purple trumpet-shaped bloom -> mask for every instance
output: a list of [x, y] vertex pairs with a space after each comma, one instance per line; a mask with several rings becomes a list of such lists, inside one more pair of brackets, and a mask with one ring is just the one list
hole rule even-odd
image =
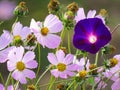
[[85, 19], [81, 20], [76, 24], [74, 32], [75, 32], [73, 38], [73, 43], [76, 48], [81, 50], [89, 52], [93, 54], [97, 53], [100, 49], [101, 48], [107, 44], [111, 39], [111, 34], [107, 27], [103, 24], [102, 20], [98, 18], [88, 18], [90, 19]]

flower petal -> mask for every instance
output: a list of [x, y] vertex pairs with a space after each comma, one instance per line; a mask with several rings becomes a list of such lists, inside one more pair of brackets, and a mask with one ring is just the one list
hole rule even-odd
[[90, 10], [87, 15], [87, 18], [94, 18], [96, 13], [96, 10]]
[[86, 18], [84, 11], [84, 9], [83, 8], [79, 8], [78, 12], [77, 10], [77, 15], [75, 17], [76, 23], [81, 20]]
[[28, 51], [28, 53], [27, 51], [23, 57], [23, 62], [26, 63], [34, 59], [35, 57], [35, 56], [34, 52], [30, 51]]
[[48, 53], [48, 57], [47, 55], [48, 60], [51, 64], [56, 65], [58, 64], [58, 61], [56, 57], [53, 53]]
[[20, 81], [21, 84], [26, 84], [27, 82], [25, 77], [23, 73], [24, 72], [21, 72], [17, 70], [16, 70], [12, 73], [12, 77], [16, 80]]
[[58, 36], [53, 34], [48, 34], [47, 36], [43, 38], [43, 41], [45, 42], [43, 42], [46, 47], [53, 49], [57, 48], [60, 44], [61, 40], [62, 39]]
[[51, 74], [55, 76], [57, 79], [59, 76], [59, 71], [56, 69], [52, 70], [51, 69]]
[[4, 30], [2, 35], [0, 37], [0, 50], [1, 50], [8, 46], [10, 43], [12, 39], [12, 37], [11, 37], [9, 32], [5, 30]]
[[112, 89], [113, 90], [119, 90], [120, 88], [120, 79], [117, 80], [113, 83], [111, 87]]
[[32, 33], [33, 32], [39, 32], [39, 27], [37, 23], [34, 19], [31, 19], [30, 28]]
[[60, 50], [56, 52], [56, 56], [59, 63], [63, 63], [65, 57], [65, 53], [61, 50]]
[[49, 29], [50, 33], [56, 33], [61, 31], [63, 27], [62, 23], [56, 15], [51, 14], [47, 16], [44, 23], [44, 27], [47, 27]]
[[34, 72], [32, 70], [26, 69], [23, 71], [25, 77], [32, 79], [36, 77]]
[[1, 83], [0, 86], [0, 90], [4, 90], [4, 87]]
[[66, 54], [68, 55], [64, 58], [64, 63], [67, 65], [71, 63], [72, 61], [73, 63], [74, 55], [70, 54]]
[[22, 28], [19, 35], [21, 36], [22, 40], [27, 38], [28, 35], [32, 33], [31, 32], [30, 29], [26, 26], [27, 27], [23, 27], [23, 30]]
[[7, 63], [7, 67], [9, 71], [12, 71], [16, 69], [16, 63], [11, 61], [8, 61]]
[[13, 34], [14, 36], [19, 35], [20, 35], [20, 32], [23, 26], [22, 25], [20, 22], [17, 22], [14, 26], [13, 30]]
[[33, 60], [30, 61], [26, 63], [25, 64], [26, 68], [28, 68], [32, 69], [37, 67], [38, 65], [37, 61]]

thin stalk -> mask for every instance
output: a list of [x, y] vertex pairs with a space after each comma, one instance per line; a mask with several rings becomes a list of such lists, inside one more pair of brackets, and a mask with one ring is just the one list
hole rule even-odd
[[5, 90], [7, 90], [7, 87], [9, 83], [11, 76], [12, 73], [10, 72], [6, 81], [5, 86]]
[[[69, 79], [65, 80], [62, 80], [54, 82], [54, 84], [61, 83], [62, 82], [71, 81], [73, 79]], [[44, 87], [49, 85], [51, 83], [46, 83], [48, 84], [40, 85], [40, 87]]]
[[71, 53], [71, 46], [70, 43], [71, 45], [70, 35], [70, 31], [68, 31], [68, 52]]
[[68, 86], [67, 90], [69, 90], [75, 82], [75, 80]]
[[48, 72], [51, 67], [50, 67], [46, 69], [38, 79], [35, 85], [36, 87], [42, 78], [47, 72], [47, 70]]
[[61, 33], [60, 35], [61, 39], [62, 43], [61, 41], [61, 47], [63, 45], [63, 41], [65, 33], [65, 28], [64, 28]]
[[54, 78], [53, 78], [49, 86], [49, 89], [47, 90], [53, 90], [52, 87], [56, 79]]
[[40, 69], [41, 64], [40, 66], [41, 62], [40, 60], [42, 59], [40, 59], [41, 57], [40, 48], [40, 44], [38, 44], [38, 67], [36, 75], [36, 78], [38, 76]]
[[19, 82], [18, 80], [15, 85], [15, 90], [18, 90]]
[[15, 20], [15, 21], [12, 27], [11, 34], [13, 30], [15, 26], [15, 25], [17, 22], [19, 18], [17, 17]]
[[0, 77], [3, 84], [5, 83], [4, 80], [4, 79], [1, 73], [0, 72]]
[[98, 59], [99, 53], [100, 52], [96, 53], [95, 64], [97, 67]]

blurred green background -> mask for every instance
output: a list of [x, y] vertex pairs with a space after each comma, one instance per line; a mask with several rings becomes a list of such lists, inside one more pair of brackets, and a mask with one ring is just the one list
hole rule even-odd
[[[61, 4], [67, 5], [71, 3], [72, 2], [76, 2], [78, 3], [79, 7], [83, 7], [85, 9], [86, 15], [87, 13], [90, 9], [94, 10], [93, 9], [97, 10], [97, 14], [99, 11], [99, 10], [104, 8], [105, 9], [108, 11], [108, 16], [109, 14], [108, 21], [108, 25], [110, 28], [111, 31], [116, 25], [120, 23], [120, 0], [59, 0]], [[7, 0], [9, 1], [13, 1], [17, 4], [21, 1], [25, 1], [27, 5], [27, 6], [29, 9], [29, 13], [26, 17], [20, 18], [19, 19], [19, 20], [22, 24], [26, 26], [26, 25], [29, 26], [31, 19], [32, 18], [34, 18], [37, 22], [38, 20], [43, 21], [46, 16], [48, 15], [48, 11], [47, 6], [49, 2], [49, 0]], [[115, 46], [117, 49], [116, 51], [113, 55], [120, 53], [120, 27], [112, 36], [113, 38], [111, 42], [111, 44]], [[14, 22], [16, 18], [15, 16], [9, 20], [5, 21], [0, 27], [0, 32], [1, 34], [3, 29], [7, 30], [11, 30], [11, 27]], [[41, 68], [43, 70], [46, 68], [44, 67], [48, 65], [48, 62], [46, 58], [47, 54], [46, 52], [48, 52], [48, 49], [44, 49], [44, 53], [43, 50], [43, 48], [41, 54], [42, 57], [41, 62], [42, 60], [41, 65], [42, 65]], [[44, 79], [44, 81], [48, 81], [49, 78], [47, 74]], [[91, 60], [94, 56], [95, 55], [91, 55]], [[2, 68], [0, 68], [0, 71], [3, 72], [5, 71], [2, 71]], [[105, 90], [109, 90], [111, 89], [107, 89]], [[43, 82], [42, 82], [40, 83], [45, 83]], [[110, 55], [109, 57], [111, 57]], [[6, 68], [5, 70], [7, 70]], [[44, 90], [43, 88], [42, 90]]]

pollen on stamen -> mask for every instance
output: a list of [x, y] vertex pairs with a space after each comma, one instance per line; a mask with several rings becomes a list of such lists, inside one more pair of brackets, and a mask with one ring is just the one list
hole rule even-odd
[[89, 42], [93, 44], [97, 41], [97, 37], [94, 35], [90, 35], [89, 38]]

